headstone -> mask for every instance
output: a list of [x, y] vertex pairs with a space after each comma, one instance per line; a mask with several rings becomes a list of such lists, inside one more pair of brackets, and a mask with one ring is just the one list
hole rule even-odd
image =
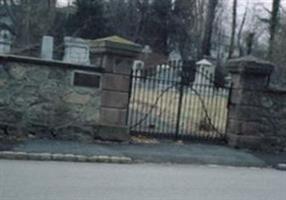
[[11, 50], [11, 39], [12, 41], [11, 33], [7, 30], [3, 30], [1, 31], [0, 32], [0, 54], [9, 54]]
[[182, 60], [182, 56], [181, 55], [177, 50], [174, 50], [170, 52], [169, 57], [169, 61], [173, 61], [178, 62]]
[[80, 38], [66, 37], [64, 39], [65, 50], [64, 55], [64, 59], [63, 59], [65, 62], [83, 64], [90, 64], [90, 48], [86, 41]]
[[140, 60], [135, 60], [133, 64], [132, 69], [133, 75], [137, 76], [141, 76], [141, 73], [144, 69], [144, 62]]
[[201, 60], [196, 63], [197, 67], [195, 75], [195, 78], [194, 85], [201, 85], [199, 84], [209, 85], [209, 86], [213, 84], [213, 80], [215, 75], [215, 69], [216, 67], [209, 61], [205, 59]]
[[227, 87], [231, 87], [232, 81], [232, 79], [231, 74], [228, 74], [225, 78], [226, 85]]
[[214, 85], [215, 69], [216, 67], [208, 60], [204, 59], [202, 60], [201, 60], [196, 63], [196, 67], [194, 80], [192, 88], [195, 93], [199, 93], [201, 95], [205, 95], [212, 94]]
[[41, 58], [43, 59], [52, 60], [53, 58], [53, 50], [54, 42], [54, 38], [50, 36], [43, 36], [42, 42], [41, 53]]
[[142, 53], [147, 54], [151, 54], [153, 52], [150, 46], [148, 45], [144, 46], [144, 47], [142, 51]]

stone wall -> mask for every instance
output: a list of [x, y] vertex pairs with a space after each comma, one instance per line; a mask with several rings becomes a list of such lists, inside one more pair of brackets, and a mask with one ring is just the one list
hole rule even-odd
[[279, 88], [270, 87], [270, 77], [274, 67], [272, 64], [250, 57], [230, 61], [228, 64], [228, 68], [232, 75], [233, 87], [231, 98], [231, 102], [229, 110], [228, 137], [230, 146], [248, 148], [266, 151], [281, 151], [286, 150], [286, 90]]
[[[57, 66], [56, 62], [53, 67], [44, 64], [38, 65], [38, 64], [9, 61], [1, 62], [0, 69], [0, 123], [2, 134], [34, 135], [36, 137], [64, 139], [68, 139], [91, 140], [96, 132], [96, 127], [99, 123], [99, 114], [101, 102], [101, 92], [100, 88], [77, 87], [73, 85], [73, 73], [79, 69]], [[82, 68], [80, 69], [86, 72], [95, 73]]]
[[114, 140], [119, 141], [128, 140], [130, 136], [127, 124], [127, 116], [129, 96], [131, 67], [135, 58], [141, 50], [141, 46], [116, 36], [101, 39], [84, 41], [78, 39], [73, 41], [69, 38], [69, 45], [71, 41], [79, 43], [82, 41], [84, 44], [72, 45], [72, 52], [73, 56], [79, 52], [75, 47], [88, 45], [87, 49], [91, 49], [85, 61], [72, 58], [66, 55], [64, 61], [59, 61], [51, 60], [51, 57], [43, 59], [6, 55], [0, 55], [0, 139], [7, 136], [46, 138], [79, 140], [92, 142], [95, 139]]

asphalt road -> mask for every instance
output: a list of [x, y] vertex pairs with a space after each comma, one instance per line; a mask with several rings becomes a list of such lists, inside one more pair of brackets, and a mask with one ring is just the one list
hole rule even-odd
[[125, 165], [54, 162], [14, 161], [10, 161], [0, 160], [0, 199], [3, 200], [144, 200], [184, 200], [188, 199], [197, 200], [286, 200], [286, 172], [268, 169], [246, 168], [220, 167], [187, 165], [171, 165], [147, 164]]

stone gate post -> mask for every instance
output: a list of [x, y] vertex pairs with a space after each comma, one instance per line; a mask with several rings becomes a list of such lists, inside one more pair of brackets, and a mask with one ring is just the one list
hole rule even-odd
[[271, 132], [266, 125], [269, 121], [269, 116], [267, 104], [264, 97], [265, 91], [268, 89], [269, 79], [274, 67], [271, 63], [265, 62], [249, 56], [247, 57], [236, 59], [229, 61], [226, 66], [232, 77], [233, 91], [232, 89], [231, 100], [229, 111], [228, 125], [227, 132], [229, 145], [234, 147], [251, 148], [260, 149], [261, 145], [267, 143], [267, 131]]
[[130, 81], [130, 76], [133, 63], [135, 59], [141, 51], [141, 46], [117, 36], [114, 36], [91, 41], [91, 63], [95, 64], [104, 68], [104, 72], [102, 76], [102, 83], [101, 87], [102, 91], [101, 97], [100, 126], [98, 133], [102, 139], [120, 140], [122, 141], [129, 139], [129, 133], [127, 125], [127, 116], [129, 99]]

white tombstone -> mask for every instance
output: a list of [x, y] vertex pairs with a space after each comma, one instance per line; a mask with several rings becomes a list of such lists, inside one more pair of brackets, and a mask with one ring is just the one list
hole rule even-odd
[[132, 65], [133, 75], [137, 76], [141, 76], [141, 73], [144, 68], [144, 62], [140, 60], [135, 60], [133, 66]]
[[169, 54], [169, 60], [171, 61], [178, 62], [182, 60], [182, 56], [181, 55], [178, 51], [174, 50]]
[[51, 60], [53, 59], [53, 54], [54, 42], [54, 38], [51, 36], [43, 36], [42, 40], [41, 53], [41, 57], [42, 59]]
[[64, 59], [63, 59], [65, 62], [81, 64], [90, 64], [90, 48], [86, 41], [80, 38], [66, 37], [64, 39], [65, 50], [64, 55]]
[[227, 87], [231, 87], [232, 82], [232, 78], [231, 74], [228, 74], [225, 78], [226, 85]]
[[201, 60], [196, 63], [196, 71], [194, 85], [198, 85], [202, 84], [211, 86], [212, 85], [214, 84], [214, 80], [215, 74], [216, 66], [214, 65], [209, 61], [205, 59]]
[[142, 48], [142, 53], [147, 54], [147, 55], [152, 53], [153, 52], [150, 46], [149, 45], [145, 45], [143, 49]]
[[0, 54], [9, 54], [11, 51], [12, 38], [11, 33], [7, 30], [1, 30], [0, 33]]

